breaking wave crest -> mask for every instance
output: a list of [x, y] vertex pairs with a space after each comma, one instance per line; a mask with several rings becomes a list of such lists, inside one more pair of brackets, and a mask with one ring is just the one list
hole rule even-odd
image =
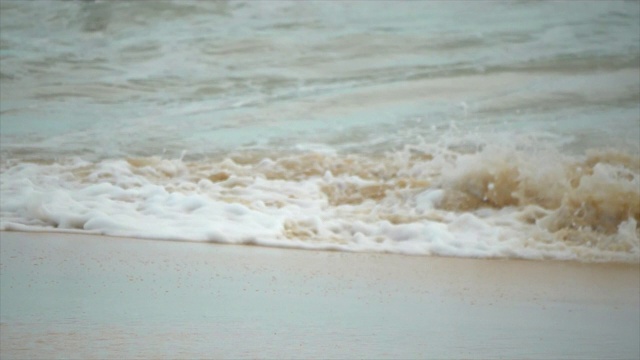
[[90, 161], [74, 158], [56, 161], [5, 160], [2, 165], [2, 198], [0, 230], [39, 230], [82, 231], [121, 236], [355, 251], [368, 251], [472, 257], [638, 262], [640, 253], [640, 158], [637, 153], [614, 150], [589, 150], [579, 155], [568, 155], [551, 146], [541, 146], [513, 141], [500, 143], [412, 144], [398, 150], [375, 154], [341, 153], [334, 151], [244, 151], [196, 159], [169, 159], [158, 157], [135, 157]]

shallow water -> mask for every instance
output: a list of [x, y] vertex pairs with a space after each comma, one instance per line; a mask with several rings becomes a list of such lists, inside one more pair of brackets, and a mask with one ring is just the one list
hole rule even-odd
[[76, 231], [149, 238], [259, 244], [274, 246], [485, 257], [639, 262], [640, 253], [640, 1], [493, 2], [118, 2], [96, 1], [41, 2], [3, 1], [0, 5], [0, 172], [1, 182], [0, 229]]

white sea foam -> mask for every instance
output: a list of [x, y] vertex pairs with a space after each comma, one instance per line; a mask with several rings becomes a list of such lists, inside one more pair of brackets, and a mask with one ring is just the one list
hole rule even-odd
[[4, 162], [2, 174], [1, 230], [78, 230], [102, 234], [160, 239], [260, 244], [274, 246], [457, 256], [574, 259], [586, 261], [637, 261], [640, 251], [638, 222], [640, 218], [640, 164], [637, 156], [614, 151], [591, 152], [582, 156], [563, 155], [552, 148], [540, 149], [523, 148], [514, 142], [454, 150], [440, 145], [416, 145], [374, 156], [310, 151], [261, 153], [241, 152], [222, 157], [187, 160], [153, 157], [103, 160], [91, 163], [74, 158], [52, 163]]

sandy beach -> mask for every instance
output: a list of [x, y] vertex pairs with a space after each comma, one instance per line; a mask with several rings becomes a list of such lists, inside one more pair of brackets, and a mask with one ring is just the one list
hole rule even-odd
[[638, 265], [586, 264], [568, 262], [487, 260], [294, 250], [258, 247], [142, 240], [70, 234], [2, 232], [0, 236], [1, 332], [0, 355], [1, 359], [70, 358], [423, 358], [631, 359], [640, 357], [640, 273]]

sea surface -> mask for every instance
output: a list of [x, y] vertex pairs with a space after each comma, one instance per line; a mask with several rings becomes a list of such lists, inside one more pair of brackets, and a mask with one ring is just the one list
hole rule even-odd
[[0, 230], [77, 232], [164, 240], [251, 244], [282, 247], [491, 258], [558, 259], [591, 262], [640, 262], [640, 1], [288, 1], [0, 1], [0, 8]]

